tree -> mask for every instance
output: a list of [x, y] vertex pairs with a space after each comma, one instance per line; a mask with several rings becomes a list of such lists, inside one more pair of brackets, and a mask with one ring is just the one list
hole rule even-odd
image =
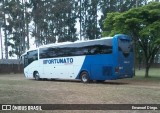
[[55, 31], [57, 37], [58, 35], [58, 42], [72, 41], [72, 42], [77, 40], [76, 30], [75, 26], [76, 22], [76, 13], [77, 11], [75, 9], [76, 1], [72, 0], [58, 0], [53, 4], [55, 5], [53, 11], [54, 17], [56, 22], [55, 26], [56, 24]]
[[141, 48], [145, 58], [145, 77], [149, 77], [149, 70], [154, 60], [154, 58], [156, 54], [160, 49], [160, 7], [160, 3], [156, 2], [154, 2], [145, 6], [131, 9], [128, 11], [121, 13], [109, 13], [106, 19], [105, 20], [104, 25], [106, 29], [107, 30], [103, 32], [103, 35], [113, 35], [119, 33], [124, 33], [130, 35], [133, 39], [135, 44], [138, 44]]
[[98, 16], [97, 11], [98, 13], [99, 0], [91, 0], [91, 2], [87, 12], [87, 14], [90, 14], [88, 15], [86, 21], [87, 19], [87, 22], [85, 26], [86, 26], [86, 34], [85, 32], [86, 36], [85, 38], [90, 39], [96, 39], [100, 37], [100, 29], [98, 27], [98, 18], [97, 20]]
[[55, 43], [57, 39], [58, 42], [70, 41], [74, 41], [77, 40], [76, 30], [75, 26], [76, 22], [76, 15], [77, 11], [74, 9], [76, 9], [77, 1], [71, 0], [56, 0], [52, 1], [36, 0], [31, 0], [32, 7], [32, 17], [34, 22], [33, 26], [32, 36], [35, 37], [35, 42], [37, 46], [44, 45], [42, 44]]
[[[24, 1], [22, 0], [22, 2], [18, 0], [5, 0], [4, 3], [4, 14], [6, 15], [5, 18], [6, 18], [5, 21], [7, 24], [6, 23], [4, 27], [5, 29], [5, 33], [7, 36], [5, 38], [5, 48], [8, 48], [9, 45], [12, 48], [8, 51], [10, 56], [13, 56], [11, 55], [16, 54], [18, 57], [19, 58], [21, 54], [25, 52], [26, 50], [26, 45], [29, 45], [29, 41], [27, 41], [28, 43], [25, 42], [27, 31], [25, 26], [27, 25], [25, 24], [29, 24], [28, 13], [24, 11]], [[28, 19], [26, 19], [28, 22], [25, 22], [25, 16]], [[6, 51], [6, 56], [8, 56], [8, 54]], [[7, 49], [4, 50], [7, 51]], [[6, 58], [7, 60], [7, 57]]]
[[0, 2], [2, 5], [2, 9], [3, 15], [2, 16], [4, 23], [3, 21], [3, 26], [1, 27], [5, 28], [2, 30], [4, 30], [5, 40], [4, 44], [5, 46], [5, 58], [8, 59], [8, 40], [7, 31], [6, 18], [6, 12], [5, 8], [7, 8], [5, 6], [7, 1], [5, 0], [1, 0]]
[[103, 22], [105, 18], [106, 18], [108, 13], [115, 12], [122, 12], [127, 11], [132, 8], [137, 7], [139, 7], [147, 4], [147, 0], [100, 0], [100, 8], [102, 13], [101, 18], [99, 21], [100, 23], [100, 27], [102, 30], [102, 31], [106, 30], [104, 27]]
[[100, 37], [100, 30], [98, 26], [98, 12], [100, 5], [99, 7], [100, 1], [98, 0], [78, 0], [79, 6], [79, 15], [80, 31], [80, 39], [81, 41], [82, 37], [85, 39], [95, 39]]
[[[6, 59], [8, 59], [8, 55], [11, 56], [13, 56], [15, 53], [18, 57], [19, 59], [20, 55], [26, 51], [26, 48], [29, 49], [29, 28], [30, 18], [30, 14], [31, 13], [27, 12], [27, 8], [29, 7], [28, 2], [27, 4], [26, 0], [2, 0], [0, 2], [2, 6], [3, 18], [4, 22], [2, 28], [3, 26], [4, 31], [5, 41], [5, 53]], [[26, 41], [26, 36], [27, 38], [27, 44]]]

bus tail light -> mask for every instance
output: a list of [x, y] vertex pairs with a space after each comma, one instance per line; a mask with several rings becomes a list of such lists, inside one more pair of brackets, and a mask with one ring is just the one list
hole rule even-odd
[[118, 73], [119, 71], [119, 67], [115, 67], [115, 73]]

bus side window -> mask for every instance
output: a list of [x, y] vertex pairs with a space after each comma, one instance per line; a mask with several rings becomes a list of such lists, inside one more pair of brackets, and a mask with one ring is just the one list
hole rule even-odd
[[92, 55], [97, 54], [111, 54], [112, 52], [112, 47], [111, 46], [103, 45], [94, 45], [96, 46], [91, 46], [91, 54], [94, 54]]

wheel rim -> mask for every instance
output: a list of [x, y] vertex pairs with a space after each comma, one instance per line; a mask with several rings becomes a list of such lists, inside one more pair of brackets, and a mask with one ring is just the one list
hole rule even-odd
[[39, 79], [39, 75], [38, 72], [36, 72], [35, 77], [36, 81], [37, 80]]
[[38, 76], [36, 75], [35, 79], [36, 77], [36, 80], [38, 80]]
[[82, 75], [82, 80], [83, 82], [87, 82], [88, 80], [87, 75], [85, 74]]

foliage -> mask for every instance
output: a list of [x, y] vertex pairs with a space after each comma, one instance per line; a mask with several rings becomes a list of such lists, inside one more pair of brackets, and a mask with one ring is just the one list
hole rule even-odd
[[100, 30], [98, 24], [98, 13], [99, 9], [98, 9], [100, 1], [98, 0], [90, 0], [92, 1], [86, 0], [78, 0], [79, 7], [78, 10], [78, 17], [80, 25], [80, 39], [95, 39], [100, 37]]
[[147, 0], [101, 0], [100, 5], [100, 6], [102, 13], [101, 19], [99, 20], [100, 24], [100, 29], [101, 27], [102, 31], [106, 31], [107, 30], [104, 26], [103, 22], [104, 20], [108, 15], [108, 13], [115, 12], [123, 12], [127, 11], [132, 8], [137, 7], [139, 7], [147, 4]]
[[75, 24], [76, 22], [76, 11], [74, 11], [75, 6], [76, 2], [73, 0], [64, 0], [46, 1], [41, 0], [35, 1], [37, 0], [32, 0], [31, 3], [33, 8], [32, 9], [32, 13], [34, 24], [34, 28], [32, 34], [36, 39], [36, 42], [37, 46], [50, 43], [54, 43], [56, 41], [56, 37], [58, 37], [58, 42], [70, 41], [74, 41], [77, 40]]
[[143, 53], [145, 57], [146, 71], [145, 76], [148, 77], [148, 72], [150, 67], [154, 60], [154, 57], [159, 50], [160, 48], [160, 42], [159, 44], [160, 36], [160, 3], [156, 2], [154, 2], [145, 6], [137, 8], [129, 9], [131, 10], [121, 13], [109, 13], [106, 19], [105, 20], [104, 25], [106, 29], [107, 30], [103, 32], [103, 35], [113, 35], [119, 33], [124, 33], [130, 35], [133, 39], [135, 44], [139, 44], [139, 45], [143, 51]]
[[[4, 23], [3, 26], [5, 34], [5, 51], [6, 59], [8, 59], [8, 53], [9, 55], [9, 56], [13, 56], [13, 54], [15, 54], [19, 57], [26, 49], [26, 47], [29, 48], [29, 41], [27, 41], [28, 43], [25, 42], [26, 37], [29, 37], [28, 34], [28, 28], [26, 27], [29, 23], [31, 19], [30, 20], [30, 15], [29, 13], [24, 11], [27, 6], [27, 3], [22, 0], [22, 2], [21, 2], [18, 0], [4, 0], [2, 1], [3, 5], [2, 11], [4, 15], [3, 14], [3, 19]], [[9, 47], [13, 48], [9, 51], [8, 52], [8, 47]], [[26, 39], [30, 40], [28, 38]]]

